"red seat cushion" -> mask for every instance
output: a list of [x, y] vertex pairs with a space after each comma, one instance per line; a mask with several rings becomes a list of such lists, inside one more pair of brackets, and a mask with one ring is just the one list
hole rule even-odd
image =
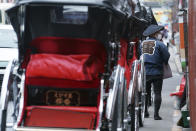
[[92, 39], [87, 39], [73, 38], [55, 37], [38, 37], [31, 41], [29, 45], [29, 48], [25, 54], [25, 58], [22, 64], [22, 67], [25, 68], [27, 67], [30, 57], [31, 53], [37, 53], [37, 54], [41, 53], [52, 54], [71, 55], [82, 55], [87, 54], [91, 56], [93, 56], [99, 59], [104, 63], [101, 64], [105, 64], [106, 59], [107, 55], [106, 50], [103, 44], [96, 40]]
[[43, 77], [52, 78], [65, 79], [81, 81], [90, 81], [96, 79], [98, 76], [98, 74], [104, 72], [104, 66], [102, 61], [96, 57], [84, 54], [80, 55], [67, 55], [49, 54], [34, 54], [33, 56], [32, 54], [26, 70], [26, 76], [29, 77]]

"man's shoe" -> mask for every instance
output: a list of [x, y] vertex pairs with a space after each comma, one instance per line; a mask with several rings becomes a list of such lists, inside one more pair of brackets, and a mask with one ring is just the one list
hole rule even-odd
[[159, 115], [155, 115], [154, 118], [154, 120], [162, 120], [162, 119]]
[[147, 112], [145, 112], [145, 118], [149, 118], [149, 113]]

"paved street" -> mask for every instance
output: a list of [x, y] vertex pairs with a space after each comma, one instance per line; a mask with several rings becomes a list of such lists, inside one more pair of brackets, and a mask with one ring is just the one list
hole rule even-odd
[[146, 118], [145, 120], [144, 127], [139, 130], [142, 131], [172, 131], [172, 129], [175, 124], [173, 121], [173, 115], [175, 110], [174, 109], [174, 102], [175, 98], [170, 96], [170, 93], [175, 91], [176, 86], [179, 84], [181, 77], [182, 76], [177, 75], [173, 75], [175, 76], [169, 79], [165, 80], [164, 81], [163, 85], [162, 98], [162, 105], [160, 111], [160, 115], [163, 119], [164, 120], [156, 121], [152, 118], [154, 113], [153, 106], [151, 106], [149, 111], [150, 113], [150, 118]]

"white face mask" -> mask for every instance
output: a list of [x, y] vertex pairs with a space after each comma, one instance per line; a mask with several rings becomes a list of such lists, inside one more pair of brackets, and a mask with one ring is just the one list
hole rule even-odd
[[163, 39], [162, 38], [162, 34], [159, 34], [155, 37], [159, 40]]

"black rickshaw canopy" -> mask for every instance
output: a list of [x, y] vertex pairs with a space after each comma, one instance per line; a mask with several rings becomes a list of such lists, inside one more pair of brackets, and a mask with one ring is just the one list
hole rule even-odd
[[[146, 13], [145, 7], [141, 8], [139, 6], [139, 11], [140, 15], [138, 15], [138, 9], [136, 14], [133, 13], [134, 8], [132, 0], [19, 0], [14, 7], [8, 10], [7, 11], [9, 17], [12, 25], [18, 37], [19, 51], [19, 60], [21, 61], [25, 53], [29, 47], [29, 43], [36, 38], [41, 37], [54, 37], [77, 38], [86, 38], [95, 39], [103, 43], [106, 48], [110, 45], [107, 43], [118, 41], [123, 37], [127, 39], [132, 40], [136, 37], [142, 36], [142, 32], [147, 26], [150, 22], [149, 17], [148, 18], [145, 16], [152, 16], [148, 12]], [[139, 5], [137, 2], [135, 6]]]
[[[127, 0], [65, 0], [20, 0], [15, 6], [7, 11], [8, 15], [16, 33], [18, 37], [19, 51], [19, 60], [23, 59], [24, 54], [29, 47], [29, 43], [34, 39], [38, 37], [52, 36], [56, 37], [77, 38], [91, 38], [100, 41], [107, 47], [107, 42], [112, 41], [119, 40], [124, 34], [125, 29], [127, 25], [127, 15], [126, 10], [131, 7], [127, 6]], [[77, 10], [81, 7], [82, 10]], [[70, 21], [66, 20], [69, 19]]]

